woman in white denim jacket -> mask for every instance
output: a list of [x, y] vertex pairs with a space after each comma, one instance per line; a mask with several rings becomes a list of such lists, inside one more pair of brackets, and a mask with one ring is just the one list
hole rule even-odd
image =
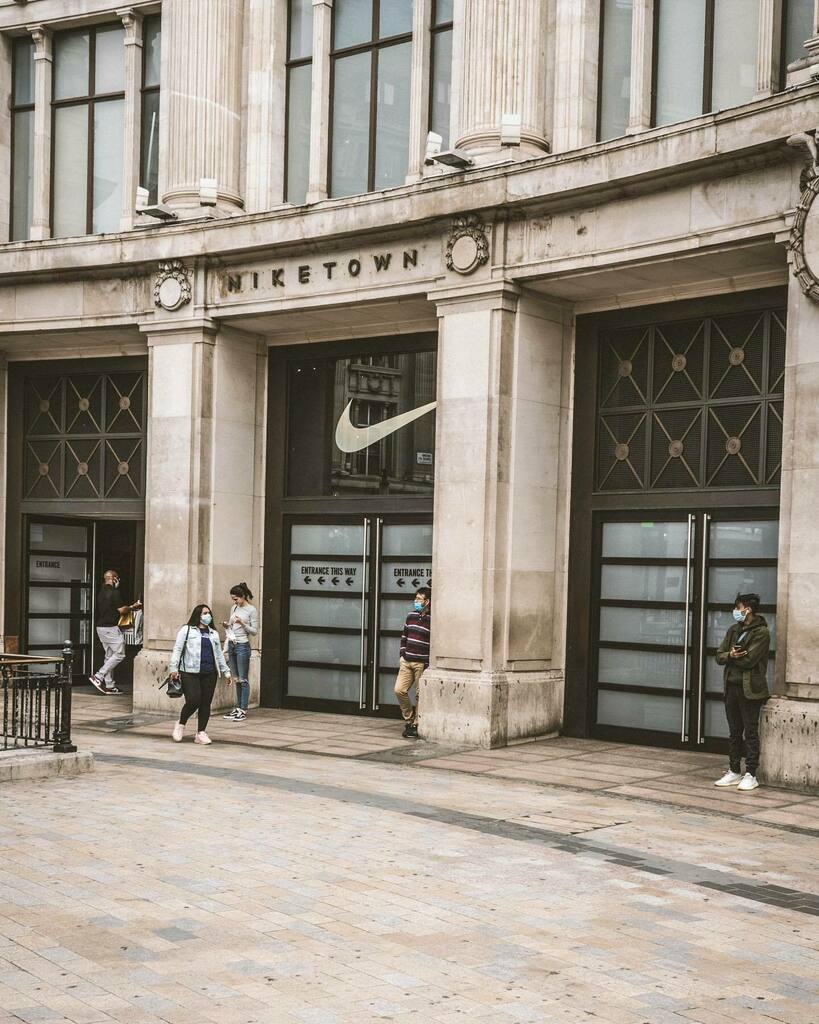
[[173, 740], [178, 742], [182, 740], [186, 723], [194, 712], [198, 713], [197, 733], [194, 741], [203, 745], [212, 743], [205, 730], [210, 716], [212, 702], [219, 673], [230, 678], [230, 672], [222, 652], [219, 635], [212, 627], [213, 616], [209, 605], [201, 604], [194, 608], [186, 625], [179, 629], [171, 656], [169, 670], [173, 678], [181, 677], [181, 681], [185, 702], [172, 733]]

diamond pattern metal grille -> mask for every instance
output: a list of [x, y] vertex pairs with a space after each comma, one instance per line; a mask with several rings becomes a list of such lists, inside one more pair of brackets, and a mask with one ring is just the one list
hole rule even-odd
[[72, 374], [63, 376], [27, 378], [24, 384], [24, 473], [23, 492], [26, 500], [47, 501], [71, 501], [134, 500], [143, 498], [145, 483], [145, 448], [147, 393], [147, 374], [143, 371], [107, 374]]
[[780, 482], [785, 343], [785, 310], [759, 310], [751, 312], [693, 319], [611, 331], [602, 335], [599, 349], [596, 476], [596, 491], [636, 491], [775, 486]]

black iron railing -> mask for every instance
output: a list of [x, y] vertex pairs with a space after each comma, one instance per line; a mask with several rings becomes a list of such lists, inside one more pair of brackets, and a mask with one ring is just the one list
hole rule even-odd
[[73, 650], [71, 642], [66, 641], [61, 655], [52, 658], [0, 653], [0, 724], [2, 728], [2, 744], [0, 750], [53, 746], [54, 752], [71, 753], [78, 749], [71, 743], [71, 693]]

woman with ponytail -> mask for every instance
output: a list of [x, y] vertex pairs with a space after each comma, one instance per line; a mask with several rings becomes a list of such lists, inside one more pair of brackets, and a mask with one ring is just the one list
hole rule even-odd
[[236, 690], [236, 707], [229, 713], [223, 716], [226, 720], [240, 722], [246, 719], [250, 691], [248, 675], [251, 649], [250, 638], [258, 633], [258, 617], [257, 610], [252, 603], [253, 596], [246, 583], [242, 582], [232, 587], [230, 591], [230, 597], [233, 605], [229, 621], [223, 624], [227, 631], [228, 651], [228, 660]]

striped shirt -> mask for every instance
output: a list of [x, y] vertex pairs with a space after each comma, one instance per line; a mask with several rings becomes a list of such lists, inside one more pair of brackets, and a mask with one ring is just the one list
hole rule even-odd
[[429, 666], [430, 635], [431, 617], [429, 611], [421, 612], [413, 611], [407, 616], [400, 643], [400, 656], [406, 661], [423, 663], [425, 666]]

